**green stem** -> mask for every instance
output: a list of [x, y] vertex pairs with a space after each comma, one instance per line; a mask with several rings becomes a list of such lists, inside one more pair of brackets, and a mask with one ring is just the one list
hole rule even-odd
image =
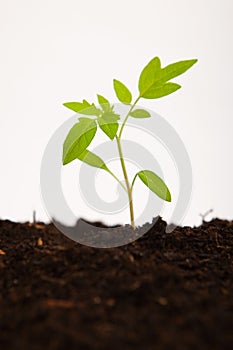
[[108, 168], [108, 171], [116, 180], [122, 187], [127, 193], [127, 189], [123, 184], [114, 173], [112, 173]]
[[127, 114], [122, 124], [119, 134], [119, 139], [121, 138], [124, 127], [130, 115], [130, 114], [137, 103], [141, 97], [140, 94], [133, 104]]
[[134, 176], [131, 186], [131, 191], [132, 193], [134, 183], [137, 177], [138, 173]]
[[130, 108], [122, 124], [120, 129], [119, 136], [116, 135], [116, 137], [121, 164], [124, 177], [126, 185], [126, 187], [128, 195], [130, 211], [130, 215], [131, 225], [133, 229], [135, 229], [134, 212], [132, 194], [132, 188], [129, 183], [128, 177], [124, 160], [121, 144], [121, 138], [123, 130], [128, 119], [133, 109], [139, 100], [141, 96], [139, 95], [138, 97]]
[[135, 228], [134, 213], [133, 204], [132, 193], [128, 178], [123, 155], [120, 139], [121, 138], [116, 135], [117, 144], [120, 158], [122, 168], [125, 181], [128, 195], [130, 210], [130, 215], [131, 225], [134, 230]]

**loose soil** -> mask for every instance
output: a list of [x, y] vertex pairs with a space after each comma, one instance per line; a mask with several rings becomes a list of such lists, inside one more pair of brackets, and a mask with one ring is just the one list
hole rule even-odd
[[233, 222], [215, 219], [210, 222], [204, 222], [202, 226], [194, 228], [187, 227], [177, 228], [171, 233], [165, 233], [166, 223], [160, 218], [152, 229], [137, 241], [122, 247], [106, 249], [99, 249], [83, 246], [70, 240], [63, 235], [51, 224], [21, 224], [8, 221], [0, 221], [0, 350], [78, 349], [89, 350], [101, 349], [180, 350], [231, 350], [233, 346]]

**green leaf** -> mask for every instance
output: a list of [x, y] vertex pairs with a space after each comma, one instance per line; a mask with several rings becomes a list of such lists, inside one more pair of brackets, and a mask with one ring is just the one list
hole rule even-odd
[[168, 95], [172, 93], [181, 88], [182, 87], [178, 84], [170, 82], [168, 82], [161, 86], [156, 87], [152, 88], [145, 93], [143, 97], [147, 99], [154, 99], [163, 97]]
[[118, 99], [119, 99], [119, 101], [125, 104], [130, 104], [132, 100], [132, 95], [128, 88], [122, 83], [119, 81], [115, 79], [113, 81], [114, 85], [114, 89]]
[[120, 119], [120, 115], [117, 114], [113, 112], [104, 112], [101, 117], [98, 117], [97, 121], [102, 131], [112, 140], [114, 139], [118, 130], [118, 120]]
[[103, 110], [103, 111], [110, 112], [111, 110], [111, 106], [109, 102], [106, 98], [101, 95], [97, 94], [98, 101], [101, 106]]
[[97, 94], [98, 101], [100, 105], [103, 104], [109, 104], [109, 102], [106, 98], [99, 94]]
[[98, 122], [101, 129], [112, 141], [114, 139], [116, 135], [118, 130], [118, 125], [119, 127], [118, 123], [113, 123], [109, 124], [105, 123], [98, 119]]
[[137, 175], [146, 186], [159, 197], [164, 200], [171, 202], [171, 196], [170, 192], [168, 188], [162, 179], [157, 175], [153, 172], [149, 170], [143, 170], [139, 172], [138, 171]]
[[143, 109], [137, 109], [133, 110], [130, 114], [130, 116], [131, 116], [135, 118], [147, 118], [151, 117], [151, 116], [149, 112]]
[[84, 102], [67, 102], [63, 104], [66, 107], [70, 109], [75, 112], [86, 115], [91, 115], [98, 116], [101, 114], [101, 110], [97, 108], [94, 104], [91, 104], [85, 100], [82, 101]]
[[102, 159], [98, 156], [92, 152], [88, 151], [90, 150], [85, 149], [81, 154], [79, 154], [77, 158], [82, 161], [88, 164], [89, 165], [94, 167], [103, 169], [109, 172], [109, 170], [108, 168]]
[[151, 88], [156, 81], [157, 77], [158, 77], [161, 70], [161, 63], [159, 57], [155, 57], [145, 66], [140, 75], [139, 80], [139, 91], [141, 96], [144, 97], [145, 92]]
[[184, 73], [194, 65], [198, 60], [197, 59], [193, 59], [191, 60], [186, 60], [177, 62], [169, 65], [162, 69], [161, 74], [161, 78], [159, 78], [165, 82], [170, 80]]
[[95, 135], [97, 130], [97, 128], [95, 120], [88, 118], [86, 118], [82, 117], [84, 118], [79, 118], [79, 122], [74, 125], [69, 132], [64, 142], [63, 147], [63, 165], [70, 163], [72, 161], [78, 157], [88, 146], [91, 142]]
[[171, 79], [180, 75], [185, 72], [194, 65], [197, 61], [196, 59], [180, 61], [169, 65], [164, 68], [161, 68], [161, 64], [159, 58], [155, 56], [148, 64], [143, 70], [140, 76], [139, 81], [139, 87], [140, 97], [151, 99], [154, 98], [159, 98], [167, 95], [175, 91], [181, 87], [177, 84], [173, 83], [168, 83]]
[[115, 113], [116, 112], [110, 111], [112, 112], [104, 112], [101, 117], [103, 119], [108, 122], [115, 122], [119, 120], [120, 119], [120, 115]]

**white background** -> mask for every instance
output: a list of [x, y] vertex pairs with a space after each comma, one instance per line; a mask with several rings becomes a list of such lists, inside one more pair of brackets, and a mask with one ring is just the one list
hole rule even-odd
[[0, 183], [0, 217], [22, 221], [31, 219], [33, 208], [37, 211], [38, 218], [48, 220], [41, 202], [39, 183], [40, 161], [47, 142], [53, 133], [73, 113], [62, 106], [63, 102], [85, 98], [92, 101], [96, 93], [100, 93], [109, 98], [112, 102], [116, 101], [112, 86], [112, 77], [121, 80], [136, 94], [138, 74], [146, 63], [155, 56], [160, 56], [163, 66], [180, 59], [198, 58], [199, 62], [185, 75], [175, 80], [183, 86], [177, 93], [158, 100], [145, 100], [140, 103], [155, 111], [167, 119], [181, 136], [188, 150], [192, 164], [194, 176], [194, 190], [192, 203], [183, 224], [200, 224], [200, 214], [213, 207], [215, 216], [233, 219], [232, 204], [233, 187], [232, 154], [233, 98], [232, 93], [233, 59], [233, 0], [149, 0], [139, 1], [123, 0], [113, 1], [101, 0], [97, 1], [53, 0], [8, 0], [1, 3], [0, 10], [0, 62], [0, 154], [1, 158]]

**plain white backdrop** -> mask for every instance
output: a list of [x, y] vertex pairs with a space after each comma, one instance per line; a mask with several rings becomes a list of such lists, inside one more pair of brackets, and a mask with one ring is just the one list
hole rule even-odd
[[112, 78], [120, 79], [131, 89], [136, 97], [138, 74], [146, 63], [155, 56], [159, 56], [165, 65], [180, 59], [198, 58], [199, 62], [185, 75], [175, 80], [183, 86], [178, 92], [158, 100], [144, 100], [140, 104], [154, 110], [165, 118], [172, 124], [183, 140], [191, 158], [194, 177], [194, 189], [192, 202], [183, 224], [200, 224], [200, 214], [212, 208], [214, 216], [232, 219], [233, 172], [232, 161], [233, 94], [232, 89], [233, 67], [233, 0], [147, 0], [141, 1], [123, 0], [113, 1], [101, 0], [97, 1], [57, 0], [9, 0], [0, 3], [0, 42], [1, 46], [0, 63], [0, 155], [1, 159], [0, 184], [0, 218], [23, 221], [31, 219], [33, 208], [37, 211], [38, 219], [48, 220], [41, 201], [39, 185], [40, 162], [47, 142], [53, 133], [72, 113], [62, 106], [63, 102], [85, 98], [92, 101], [97, 92], [116, 102], [112, 86]]

